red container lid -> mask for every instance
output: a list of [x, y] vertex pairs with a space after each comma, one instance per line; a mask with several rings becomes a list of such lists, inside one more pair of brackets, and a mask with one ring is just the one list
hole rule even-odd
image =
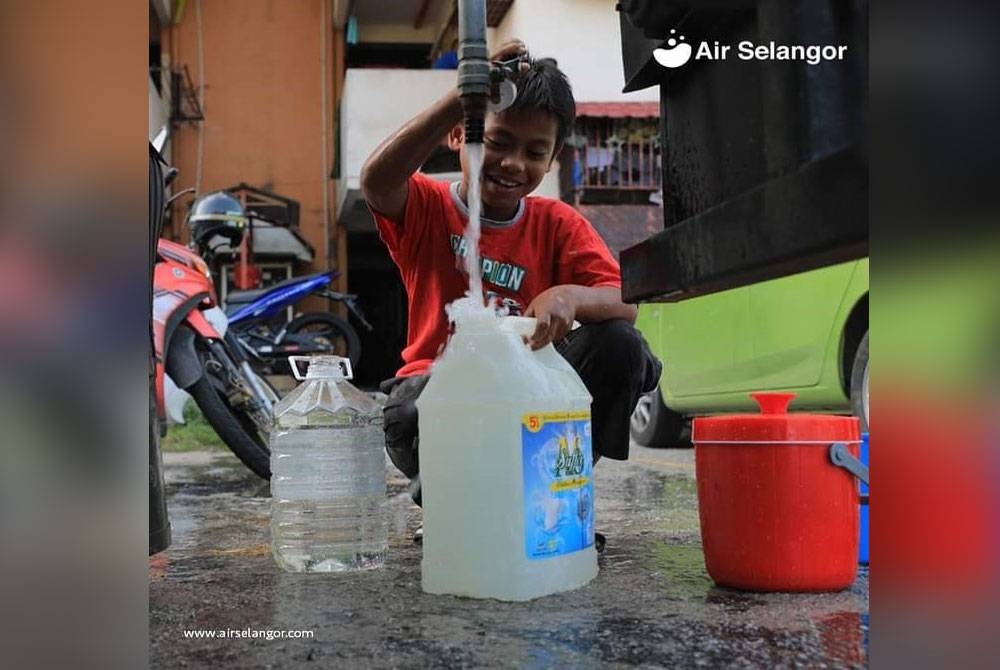
[[797, 395], [793, 393], [757, 392], [749, 394], [760, 405], [761, 413], [704, 417], [694, 418], [692, 441], [696, 444], [830, 444], [835, 442], [860, 443], [860, 424], [857, 417], [798, 413], [788, 414], [788, 406]]

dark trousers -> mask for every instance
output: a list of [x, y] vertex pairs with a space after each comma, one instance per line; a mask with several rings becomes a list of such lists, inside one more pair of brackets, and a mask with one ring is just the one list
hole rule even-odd
[[[639, 332], [625, 320], [611, 320], [583, 325], [572, 331], [556, 345], [556, 349], [575, 369], [593, 397], [591, 409], [594, 461], [602, 456], [619, 460], [627, 460], [629, 449], [629, 420], [640, 396], [656, 388], [662, 367]], [[430, 376], [394, 377], [381, 384], [381, 390], [389, 395], [384, 410], [384, 425], [387, 451], [393, 463], [411, 480], [411, 494], [419, 505], [419, 443], [417, 410], [415, 404]]]

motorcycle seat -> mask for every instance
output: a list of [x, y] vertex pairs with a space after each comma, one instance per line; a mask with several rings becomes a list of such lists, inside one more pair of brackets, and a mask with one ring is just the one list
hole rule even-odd
[[226, 296], [226, 301], [227, 307], [238, 304], [242, 305], [253, 302], [272, 288], [271, 286], [266, 288], [228, 292]]
[[326, 273], [316, 273], [311, 275], [293, 277], [267, 287], [258, 289], [230, 291], [226, 296], [226, 309], [227, 313], [234, 306], [242, 306], [254, 302], [266, 293], [286, 286], [293, 285]]

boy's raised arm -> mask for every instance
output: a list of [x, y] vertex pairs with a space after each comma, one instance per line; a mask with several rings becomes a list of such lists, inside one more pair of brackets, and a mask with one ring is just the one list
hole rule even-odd
[[[430, 156], [438, 145], [462, 119], [463, 114], [456, 87], [426, 110], [408, 122], [379, 145], [368, 158], [361, 172], [361, 189], [367, 201], [372, 208], [399, 224], [403, 222], [408, 194], [408, 180]], [[521, 40], [514, 38], [501, 45], [491, 57], [493, 61], [504, 60], [517, 56], [527, 57], [527, 48]], [[527, 63], [521, 63], [522, 70], [528, 67]]]
[[450, 92], [426, 110], [405, 124], [380, 144], [369, 157], [362, 168], [360, 183], [364, 196], [371, 207], [400, 225], [404, 217], [408, 194], [408, 180], [430, 156], [434, 150], [454, 126], [462, 121], [462, 110], [456, 89]]

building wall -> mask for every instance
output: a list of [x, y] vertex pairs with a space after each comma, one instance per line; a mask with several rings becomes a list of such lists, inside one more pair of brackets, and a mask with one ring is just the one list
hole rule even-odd
[[328, 256], [328, 241], [333, 235], [334, 184], [328, 178], [333, 165], [335, 142], [332, 119], [335, 101], [334, 61], [338, 58], [329, 0], [297, 0], [293, 4], [268, 0], [190, 0], [180, 24], [170, 30], [170, 60], [175, 66], [187, 65], [195, 85], [204, 84], [204, 122], [179, 126], [173, 140], [174, 160], [180, 171], [178, 189], [196, 185], [202, 193], [243, 182], [299, 200], [301, 233], [316, 249], [315, 269], [325, 269], [337, 260]]
[[343, 125], [342, 134], [342, 149], [345, 159], [347, 183], [348, 188], [359, 188], [360, 171], [364, 162], [376, 146], [405, 122], [441, 97], [457, 83], [455, 70], [361, 69], [347, 69], [342, 104]]
[[513, 3], [500, 26], [489, 31], [488, 39], [492, 49], [512, 37], [521, 38], [534, 56], [555, 58], [570, 80], [577, 101], [589, 102], [636, 101], [659, 101], [659, 91], [656, 87], [623, 95], [624, 80], [622, 62], [619, 14], [615, 10], [616, 0], [522, 0]]

